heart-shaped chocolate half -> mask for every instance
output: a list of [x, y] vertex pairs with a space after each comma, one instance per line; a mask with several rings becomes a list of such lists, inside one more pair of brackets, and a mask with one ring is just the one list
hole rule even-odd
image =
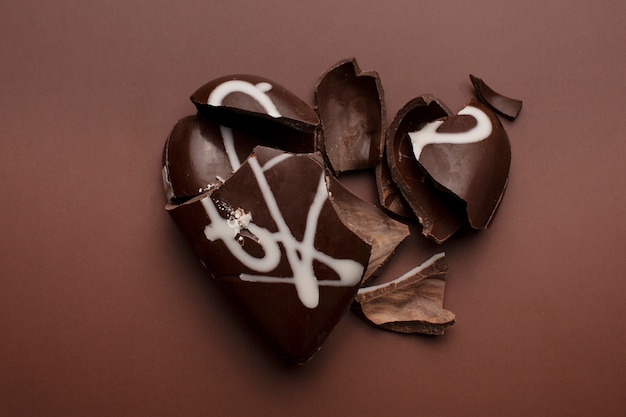
[[[379, 184], [388, 186], [381, 195], [381, 202], [384, 206], [388, 201], [399, 207], [398, 201], [400, 194], [423, 226], [423, 234], [441, 243], [449, 238], [465, 223], [476, 229], [486, 228], [492, 220], [506, 187], [511, 160], [511, 150], [508, 136], [497, 116], [486, 106], [473, 99], [456, 114], [452, 114], [442, 102], [430, 95], [425, 95], [412, 100], [399, 111], [387, 132], [385, 167], [394, 182], [384, 179], [385, 169], [379, 169]], [[394, 183], [400, 192], [393, 193]]]

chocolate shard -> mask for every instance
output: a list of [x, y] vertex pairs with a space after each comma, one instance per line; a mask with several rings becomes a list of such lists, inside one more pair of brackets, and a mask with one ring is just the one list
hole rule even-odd
[[199, 88], [191, 95], [190, 99], [203, 117], [229, 127], [243, 128], [246, 123], [251, 123], [257, 128], [256, 122], [263, 128], [263, 122], [274, 122], [292, 129], [307, 132], [313, 132], [319, 123], [315, 110], [282, 85], [263, 77], [247, 74], [236, 74], [220, 77], [209, 82]]
[[371, 244], [353, 230], [336, 206], [328, 181], [331, 177], [324, 168], [320, 158], [312, 155], [297, 155], [259, 146], [233, 175], [217, 188], [208, 191], [182, 204], [167, 206], [167, 210], [214, 280], [235, 299], [281, 356], [291, 363], [305, 363], [316, 353], [352, 302], [367, 268], [372, 248]]
[[409, 133], [418, 130], [428, 123], [450, 115], [450, 111], [441, 101], [427, 93], [408, 102], [397, 114], [387, 131], [386, 142], [386, 158], [391, 177], [409, 206], [423, 227], [422, 233], [438, 243], [442, 243], [455, 233], [466, 221], [464, 204], [457, 198], [436, 186], [414, 157]]
[[479, 100], [501, 115], [511, 120], [515, 119], [519, 114], [522, 108], [523, 101], [505, 96], [493, 90], [481, 79], [471, 74], [469, 76]]
[[470, 226], [476, 229], [484, 229], [489, 225], [501, 200], [507, 185], [511, 159], [511, 149], [508, 136], [497, 116], [486, 106], [476, 100], [472, 99], [465, 107], [456, 114], [427, 124], [408, 133], [413, 149], [413, 155], [423, 169], [438, 187], [448, 192], [464, 202]]
[[371, 324], [382, 329], [403, 333], [419, 333], [431, 335], [442, 335], [444, 331], [455, 323], [455, 314], [443, 308], [443, 300], [445, 288], [445, 281], [448, 269], [444, 254], [440, 253], [432, 257], [424, 263], [392, 281], [379, 285], [361, 288], [358, 292], [353, 305], [353, 310], [364, 318]]
[[321, 139], [318, 145], [335, 174], [346, 171], [369, 168], [373, 168], [381, 158], [384, 144], [383, 131], [385, 113], [382, 86], [377, 72], [361, 72], [355, 58], [351, 58], [339, 62], [322, 75], [316, 86], [315, 93], [317, 108], [321, 125]]
[[409, 221], [415, 219], [415, 215], [405, 198], [402, 195], [398, 187], [391, 177], [391, 172], [385, 155], [375, 168], [375, 177], [378, 199], [381, 207], [392, 215]]
[[374, 277], [395, 252], [396, 248], [409, 236], [410, 232], [407, 225], [391, 218], [379, 208], [360, 199], [350, 192], [334, 177], [327, 178], [329, 194], [333, 197], [330, 200], [340, 216], [351, 230], [364, 240], [371, 242], [372, 250], [368, 266], [363, 276], [362, 283], [366, 283]]

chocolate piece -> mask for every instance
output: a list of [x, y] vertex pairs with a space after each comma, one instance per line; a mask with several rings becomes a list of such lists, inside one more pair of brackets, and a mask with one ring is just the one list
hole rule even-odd
[[319, 145], [334, 173], [374, 167], [381, 157], [384, 143], [383, 138], [384, 111], [382, 87], [377, 72], [362, 73], [355, 59], [351, 58], [340, 62], [323, 74], [316, 87], [315, 93], [318, 112], [322, 130], [322, 136]]
[[392, 179], [398, 187], [402, 195], [419, 220], [423, 227], [422, 233], [439, 243], [443, 242], [459, 229], [465, 221], [466, 216], [463, 203], [449, 193], [438, 188], [417, 162], [413, 155], [413, 150], [408, 133], [420, 129], [423, 125], [451, 114], [447, 107], [432, 95], [424, 95], [410, 101], [397, 114], [387, 131], [386, 144], [386, 156]]
[[410, 232], [408, 226], [389, 217], [377, 207], [362, 200], [351, 193], [337, 180], [332, 177], [328, 179], [329, 192], [332, 196], [331, 201], [339, 215], [353, 232], [362, 237], [362, 239], [371, 243], [372, 250], [368, 266], [362, 281], [364, 283], [368, 282], [390, 258], [399, 244], [407, 238]]
[[444, 254], [440, 253], [432, 257], [421, 265], [390, 282], [360, 289], [355, 299], [353, 309], [370, 323], [382, 329], [404, 333], [420, 333], [432, 335], [441, 335], [449, 327], [455, 323], [455, 314], [443, 308], [443, 300], [445, 288], [445, 281], [448, 269]]
[[244, 74], [238, 74], [220, 77], [207, 83], [194, 92], [190, 98], [200, 113], [206, 118], [230, 127], [244, 128], [245, 122], [273, 121], [296, 130], [308, 132], [313, 132], [319, 123], [317, 116], [313, 108], [284, 87], [266, 78], [254, 75]]
[[416, 217], [392, 178], [390, 169], [385, 155], [377, 165], [375, 171], [375, 177], [378, 196], [380, 205], [390, 213], [395, 216], [409, 220]]
[[[179, 120], [172, 130], [165, 144], [163, 155], [163, 179], [167, 197], [169, 202], [180, 203], [219, 185], [232, 174], [233, 169], [224, 146], [224, 140], [218, 124], [208, 121], [197, 115], [192, 115]], [[256, 144], [256, 139], [238, 133], [238, 150], [236, 155], [238, 160], [245, 159]], [[247, 142], [247, 146], [241, 146], [242, 142]]]
[[256, 146], [261, 145], [275, 147], [295, 153], [312, 152], [314, 148], [313, 135], [310, 133], [298, 132], [275, 123], [265, 129], [254, 132], [220, 125], [199, 115], [183, 117], [173, 128], [165, 144], [163, 156], [163, 179], [168, 201], [178, 203], [182, 202], [220, 184], [232, 174], [250, 154]]
[[371, 250], [370, 243], [353, 231], [337, 206], [330, 189], [342, 194], [334, 185], [329, 185], [330, 178], [318, 157], [307, 155], [295, 155], [268, 148], [258, 148], [235, 173], [220, 186], [182, 204], [167, 206], [169, 213], [211, 275], [251, 316], [261, 330], [286, 360], [297, 363], [306, 362], [319, 348], [352, 301], [368, 266]]
[[523, 102], [519, 100], [508, 97], [494, 91], [481, 79], [471, 74], [469, 76], [475, 90], [476, 94], [480, 101], [487, 105], [499, 114], [511, 120], [515, 119], [519, 114], [521, 110]]
[[511, 159], [511, 149], [507, 134], [496, 115], [486, 106], [475, 100], [471, 100], [468, 105], [453, 116], [429, 123], [413, 131], [408, 132], [412, 145], [414, 157], [437, 185], [465, 202], [470, 225], [475, 229], [486, 228], [494, 215], [502, 197], [508, 181], [508, 176]]

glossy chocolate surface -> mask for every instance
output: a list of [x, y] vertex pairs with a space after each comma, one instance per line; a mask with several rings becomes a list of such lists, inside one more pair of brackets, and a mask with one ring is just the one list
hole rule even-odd
[[[458, 114], [445, 118], [437, 128], [433, 139], [445, 134], [443, 143], [432, 143], [424, 146], [419, 157], [419, 163], [432, 180], [440, 187], [450, 192], [465, 203], [470, 225], [474, 228], [486, 228], [494, 215], [506, 188], [511, 160], [511, 150], [508, 136], [498, 118], [489, 108], [475, 100], [471, 100]], [[470, 110], [475, 112], [475, 116], [461, 113]], [[451, 143], [447, 141], [457, 141], [460, 143]], [[485, 132], [480, 131], [481, 126]]]
[[320, 141], [320, 147], [328, 160], [331, 169], [336, 173], [357, 169], [372, 168], [376, 165], [381, 157], [384, 144], [383, 131], [385, 112], [382, 86], [378, 74], [374, 72], [362, 73], [355, 59], [351, 58], [340, 62], [323, 74], [316, 87], [315, 94], [321, 126], [322, 137]]

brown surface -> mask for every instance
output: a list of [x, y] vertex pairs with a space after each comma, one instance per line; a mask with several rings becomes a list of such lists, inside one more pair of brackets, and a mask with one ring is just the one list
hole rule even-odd
[[[626, 180], [624, 115], [626, 108], [625, 2], [593, 2], [485, 1], [452, 6], [442, 2], [350, 2], [334, 0], [307, 4], [288, 2], [196, 1], [179, 3], [131, 2], [5, 2], [0, 18], [0, 107], [1, 127], [0, 176], [3, 194], [0, 254], [0, 414], [4, 416], [220, 415], [291, 416], [448, 416], [471, 415], [518, 416], [622, 416], [626, 406], [623, 390], [626, 379], [626, 263], [623, 254], [626, 243]], [[162, 145], [176, 120], [195, 111], [187, 97], [207, 80], [229, 73], [251, 72], [276, 80], [310, 102], [318, 75], [338, 60], [355, 55], [363, 71], [378, 70], [383, 83], [389, 119], [411, 98], [430, 91], [456, 111], [473, 95], [468, 73], [478, 75], [497, 91], [524, 100], [524, 109], [515, 123], [505, 122], [512, 144], [513, 158], [509, 186], [495, 221], [487, 231], [463, 236], [444, 246], [450, 267], [444, 307], [456, 313], [457, 324], [440, 338], [399, 335], [374, 329], [349, 313], [311, 363], [295, 370], [279, 365], [208, 282], [165, 211], [159, 173]], [[381, 279], [388, 279], [421, 262], [440, 249], [418, 238], [407, 243]], [[373, 195], [371, 188], [358, 184], [365, 195]]]

